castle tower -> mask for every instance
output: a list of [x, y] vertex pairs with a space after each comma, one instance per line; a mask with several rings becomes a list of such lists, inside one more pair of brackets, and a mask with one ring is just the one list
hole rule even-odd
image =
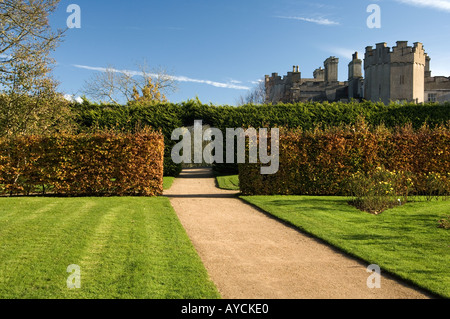
[[406, 41], [398, 41], [390, 55], [391, 69], [390, 83], [391, 85], [391, 101], [405, 101], [417, 103], [424, 103], [424, 91], [426, 58], [422, 43], [416, 42], [413, 47], [408, 46]]
[[364, 64], [365, 73], [364, 90], [365, 99], [376, 102], [381, 101], [388, 105], [391, 101], [405, 101], [417, 103], [424, 103], [424, 85], [426, 58], [425, 52], [421, 43], [414, 43], [414, 47], [408, 46], [407, 41], [398, 41], [392, 52], [385, 42], [377, 44], [375, 49], [367, 46], [366, 50]]
[[364, 62], [365, 75], [364, 88], [364, 95], [366, 100], [370, 100], [376, 102], [381, 101], [385, 103], [390, 103], [390, 55], [389, 57], [390, 48], [388, 48], [386, 43], [377, 43], [375, 50], [371, 47], [366, 47], [366, 50]]
[[363, 97], [362, 86], [363, 81], [362, 68], [362, 60], [358, 58], [358, 52], [354, 52], [352, 60], [349, 64], [349, 68], [348, 83], [349, 87], [348, 90], [349, 98], [359, 99]]
[[278, 73], [272, 73], [272, 76], [266, 75], [265, 78], [266, 99], [265, 103], [272, 103], [272, 102], [280, 100], [283, 96], [284, 92], [284, 86], [285, 86], [282, 80], [281, 76], [278, 75]]
[[331, 57], [324, 61], [325, 71], [325, 82], [329, 83], [330, 82], [337, 82], [338, 80], [338, 69], [339, 59], [335, 57]]
[[362, 72], [362, 60], [358, 58], [358, 52], [355, 52], [352, 57], [352, 61], [349, 64], [349, 79], [358, 78], [359, 78], [363, 77]]

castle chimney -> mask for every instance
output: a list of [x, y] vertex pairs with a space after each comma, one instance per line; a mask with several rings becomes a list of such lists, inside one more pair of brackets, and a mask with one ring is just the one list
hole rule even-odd
[[358, 59], [358, 52], [355, 52], [353, 55], [353, 59], [349, 64], [349, 73], [348, 78], [350, 82], [351, 79], [358, 78], [362, 78], [362, 60]]
[[348, 90], [349, 98], [361, 98], [360, 85], [362, 77], [363, 79], [362, 72], [362, 60], [358, 58], [358, 52], [353, 53], [353, 57], [352, 61], [348, 64], [349, 69], [348, 78]]
[[431, 59], [427, 54], [426, 56], [425, 73], [425, 77], [428, 78], [426, 77], [431, 77], [431, 73], [430, 64]]

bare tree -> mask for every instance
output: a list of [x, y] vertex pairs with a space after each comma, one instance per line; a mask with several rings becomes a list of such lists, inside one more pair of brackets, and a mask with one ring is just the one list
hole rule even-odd
[[[111, 65], [101, 71], [94, 74], [90, 79], [86, 81], [82, 90], [84, 94], [96, 101], [115, 104], [130, 103], [137, 100], [142, 100], [139, 93], [142, 92], [142, 97], [152, 97], [156, 101], [164, 101], [167, 95], [174, 92], [177, 88], [175, 78], [167, 73], [164, 68], [150, 69], [147, 63], [144, 62], [137, 65], [137, 71], [124, 70], [120, 70]], [[151, 94], [148, 93], [150, 89]]]
[[51, 73], [54, 62], [49, 56], [50, 52], [54, 50], [61, 40], [64, 30], [52, 31], [47, 18], [56, 10], [59, 0], [0, 0], [0, 88], [1, 92], [0, 105], [0, 136], [13, 136], [18, 134], [42, 132], [56, 126], [61, 115], [68, 112], [54, 109], [64, 107], [62, 98], [56, 91], [57, 84], [51, 77]]
[[261, 79], [256, 86], [245, 95], [239, 97], [237, 101], [237, 105], [240, 106], [250, 104], [265, 104], [266, 100], [266, 93], [265, 82]]

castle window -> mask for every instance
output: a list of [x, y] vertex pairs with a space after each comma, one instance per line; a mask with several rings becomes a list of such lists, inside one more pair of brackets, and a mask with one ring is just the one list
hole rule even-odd
[[437, 94], [435, 93], [429, 93], [428, 96], [428, 102], [436, 102], [437, 98]]
[[405, 83], [405, 76], [404, 75], [400, 75], [400, 85], [404, 85]]

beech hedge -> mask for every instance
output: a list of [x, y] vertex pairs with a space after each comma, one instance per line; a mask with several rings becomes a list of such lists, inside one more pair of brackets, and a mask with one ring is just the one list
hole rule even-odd
[[[172, 103], [164, 103], [153, 105], [100, 105], [87, 102], [72, 105], [80, 132], [93, 129], [114, 129], [132, 131], [138, 128], [145, 126], [161, 129], [164, 136], [166, 149], [165, 151], [164, 174], [174, 176], [180, 172], [181, 166], [173, 163], [170, 158], [170, 153], [175, 142], [171, 141], [171, 132], [177, 128], [192, 126], [195, 120], [202, 120], [204, 124], [224, 130], [228, 128], [252, 127], [256, 128], [267, 127], [282, 127], [294, 129], [300, 128], [306, 130], [335, 126], [355, 124], [358, 118], [363, 117], [367, 123], [374, 126], [381, 125], [391, 128], [405, 125], [410, 123], [414, 129], [418, 129], [426, 123], [432, 127], [447, 123], [450, 119], [450, 103], [442, 104], [394, 104], [386, 105], [382, 103], [364, 102], [336, 103], [320, 103], [316, 102], [289, 104], [266, 105], [222, 106], [202, 104], [198, 99], [176, 104]], [[216, 166], [237, 171], [237, 165], [216, 165]]]
[[0, 190], [2, 194], [16, 195], [20, 194], [27, 195], [36, 193], [75, 196], [112, 196], [135, 195], [150, 196], [161, 195], [163, 190], [163, 168], [164, 140], [162, 133], [144, 130], [133, 134], [108, 132], [96, 133], [82, 133], [77, 135], [55, 134], [48, 136], [23, 136], [10, 140], [0, 140]]
[[412, 173], [416, 193], [423, 193], [426, 188], [426, 180], [430, 173], [437, 173], [448, 184], [450, 180], [450, 125], [443, 125], [431, 128], [427, 124], [416, 130], [410, 125], [402, 126], [389, 129], [384, 126], [371, 127], [363, 121], [354, 125], [312, 130], [283, 130], [280, 139], [280, 168], [277, 174], [271, 175], [261, 175], [260, 170], [261, 165], [255, 164], [240, 164], [239, 169], [240, 185], [242, 193], [246, 195], [347, 195], [349, 183], [353, 175], [359, 172], [370, 173], [381, 167], [391, 171], [399, 171]]

